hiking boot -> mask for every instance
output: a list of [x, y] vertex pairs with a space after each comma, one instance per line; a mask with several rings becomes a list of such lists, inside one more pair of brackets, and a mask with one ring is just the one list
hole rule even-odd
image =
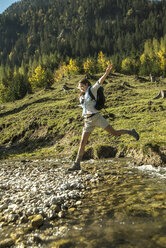
[[80, 163], [78, 162], [74, 162], [73, 166], [67, 170], [70, 171], [81, 170]]
[[131, 130], [131, 134], [138, 142], [139, 138], [139, 134], [135, 131], [137, 130], [133, 129]]

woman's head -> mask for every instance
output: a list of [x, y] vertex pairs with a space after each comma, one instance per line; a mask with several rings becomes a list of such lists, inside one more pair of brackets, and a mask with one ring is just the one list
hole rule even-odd
[[87, 80], [89, 79], [84, 78], [80, 80], [78, 84], [78, 88], [82, 91], [80, 92], [85, 92], [90, 85], [91, 87], [91, 83]]

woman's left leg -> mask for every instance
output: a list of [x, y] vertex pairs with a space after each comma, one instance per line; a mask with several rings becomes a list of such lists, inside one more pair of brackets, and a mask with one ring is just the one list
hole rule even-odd
[[114, 136], [119, 136], [125, 134], [130, 134], [130, 130], [120, 129], [121, 130], [116, 130], [110, 125], [108, 125], [105, 129], [106, 131]]
[[124, 129], [116, 130], [110, 125], [108, 125], [105, 129], [106, 131], [114, 136], [118, 136], [126, 134], [128, 134], [132, 136], [137, 140], [139, 140], [139, 134], [134, 130], [136, 129], [130, 129], [132, 130], [128, 129]]

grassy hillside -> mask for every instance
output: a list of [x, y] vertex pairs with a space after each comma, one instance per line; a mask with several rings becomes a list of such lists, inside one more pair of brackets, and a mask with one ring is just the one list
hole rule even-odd
[[[83, 125], [83, 121], [81, 115], [81, 110], [78, 106], [78, 95], [77, 84], [82, 75], [78, 75], [70, 78], [64, 78], [50, 89], [41, 91], [27, 96], [22, 100], [10, 103], [4, 104], [0, 106], [0, 153], [1, 158], [9, 157], [45, 156], [55, 156], [59, 155], [64, 156], [71, 157], [75, 155], [81, 135]], [[137, 142], [127, 135], [119, 137], [112, 137], [104, 131], [100, 129], [96, 129], [91, 136], [87, 148], [92, 147], [93, 152], [101, 146], [110, 146], [117, 148], [119, 155], [121, 151], [125, 155], [134, 150], [138, 154], [140, 153], [147, 156], [149, 152], [156, 152], [161, 155], [163, 161], [165, 160], [166, 142], [166, 99], [153, 99], [160, 90], [166, 89], [166, 79], [160, 79], [156, 82], [152, 83], [148, 78], [137, 78], [134, 76], [127, 76], [117, 73], [110, 75], [104, 86], [105, 90], [107, 108], [102, 110], [102, 114], [106, 117], [115, 129], [125, 128], [129, 129], [134, 128], [140, 133], [140, 140]], [[93, 83], [102, 75], [96, 75], [91, 81]], [[63, 91], [63, 85], [67, 85], [71, 90]]]

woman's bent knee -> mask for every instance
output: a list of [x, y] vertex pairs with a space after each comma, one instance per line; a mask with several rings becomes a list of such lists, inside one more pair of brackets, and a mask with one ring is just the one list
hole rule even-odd
[[105, 130], [114, 136], [119, 136], [119, 132], [115, 130], [112, 126], [110, 126], [110, 125], [106, 127]]

